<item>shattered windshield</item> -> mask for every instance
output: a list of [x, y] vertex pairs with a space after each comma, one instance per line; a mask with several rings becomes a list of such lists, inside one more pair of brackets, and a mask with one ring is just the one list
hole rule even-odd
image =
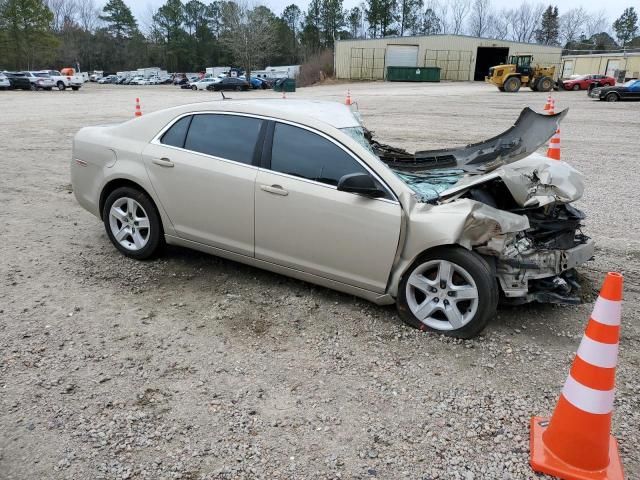
[[[435, 201], [441, 193], [456, 184], [464, 174], [464, 170], [455, 168], [427, 169], [420, 171], [409, 172], [396, 169], [389, 167], [395, 174], [416, 193], [418, 199], [422, 202], [428, 202]], [[367, 138], [363, 127], [350, 127], [341, 129], [341, 130], [359, 143], [373, 154], [376, 154]]]

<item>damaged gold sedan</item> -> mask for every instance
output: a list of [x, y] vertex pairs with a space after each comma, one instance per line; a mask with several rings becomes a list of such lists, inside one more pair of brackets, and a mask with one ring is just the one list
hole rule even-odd
[[113, 245], [125, 255], [142, 260], [157, 254], [165, 243], [189, 247], [352, 294], [380, 304], [396, 303], [402, 318], [411, 326], [463, 338], [476, 336], [493, 316], [499, 302], [522, 303], [531, 301], [569, 303], [580, 301], [574, 268], [593, 257], [594, 243], [579, 230], [584, 215], [570, 204], [583, 194], [582, 176], [569, 165], [534, 153], [554, 132], [566, 112], [547, 117], [526, 109], [511, 129], [485, 142], [456, 149], [412, 153], [378, 143], [361, 123], [358, 113], [339, 103], [274, 99], [199, 103], [164, 110], [118, 125], [83, 128], [74, 138], [72, 166], [73, 191], [82, 206], [102, 220]]

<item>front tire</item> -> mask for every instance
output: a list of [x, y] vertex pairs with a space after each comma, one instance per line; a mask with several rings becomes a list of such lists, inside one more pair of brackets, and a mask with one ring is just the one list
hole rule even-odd
[[520, 78], [516, 77], [509, 77], [504, 83], [504, 89], [506, 92], [513, 93], [518, 92], [521, 86], [521, 82]]
[[616, 102], [619, 100], [619, 96], [615, 93], [610, 93], [606, 95], [605, 100], [608, 102]]
[[66, 87], [64, 83], [65, 82], [59, 81], [58, 80], [57, 85], [56, 85], [59, 91], [63, 91], [67, 88]]
[[580, 86], [579, 84], [576, 84], [571, 88], [575, 91], [579, 91], [581, 87]]
[[472, 338], [481, 332], [495, 313], [498, 301], [498, 285], [489, 265], [482, 257], [461, 247], [442, 247], [423, 253], [409, 268], [400, 281], [397, 302], [397, 309], [402, 320], [412, 327], [464, 339]]
[[105, 201], [102, 214], [103, 220], [108, 237], [117, 249], [126, 256], [140, 260], [151, 258], [159, 252], [164, 245], [164, 234], [160, 218], [153, 201], [144, 193], [132, 187], [120, 187], [110, 193]]

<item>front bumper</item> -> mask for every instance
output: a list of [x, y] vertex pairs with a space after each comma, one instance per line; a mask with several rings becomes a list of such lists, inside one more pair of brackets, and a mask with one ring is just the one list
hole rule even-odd
[[560, 303], [579, 303], [579, 287], [573, 278], [574, 268], [587, 262], [593, 257], [595, 250], [595, 243], [592, 239], [584, 238], [581, 243], [567, 250], [537, 250], [517, 251], [516, 255], [499, 257], [496, 266], [496, 272], [507, 303], [525, 303], [533, 301]]
[[600, 93], [602, 92], [596, 88], [595, 88], [588, 92], [588, 96], [592, 98], [600, 98]]

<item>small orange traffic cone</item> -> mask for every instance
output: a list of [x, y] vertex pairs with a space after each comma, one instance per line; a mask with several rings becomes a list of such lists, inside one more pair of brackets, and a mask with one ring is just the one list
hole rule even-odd
[[345, 101], [345, 105], [349, 106], [353, 104], [350, 94], [350, 90], [347, 91], [347, 96]]
[[139, 117], [142, 116], [141, 108], [140, 103], [140, 99], [138, 98], [136, 98], [135, 113], [135, 117]]
[[614, 396], [615, 372], [617, 361], [621, 313], [623, 278], [621, 274], [609, 272], [606, 277], [571, 369], [554, 412], [550, 420], [537, 417], [531, 418], [530, 443], [530, 464], [534, 471], [553, 475], [565, 480], [623, 480], [623, 469], [615, 438], [610, 435]]
[[551, 106], [552, 98], [550, 93], [547, 98], [546, 102], [544, 106], [544, 111], [546, 111], [550, 110]]
[[545, 107], [546, 110], [548, 115], [554, 115], [555, 113], [555, 100], [550, 96], [549, 95], [548, 104], [548, 108]]
[[560, 132], [559, 127], [551, 138], [549, 142], [547, 153], [547, 157], [551, 159], [558, 160], [558, 162], [561, 158], [561, 147]]

